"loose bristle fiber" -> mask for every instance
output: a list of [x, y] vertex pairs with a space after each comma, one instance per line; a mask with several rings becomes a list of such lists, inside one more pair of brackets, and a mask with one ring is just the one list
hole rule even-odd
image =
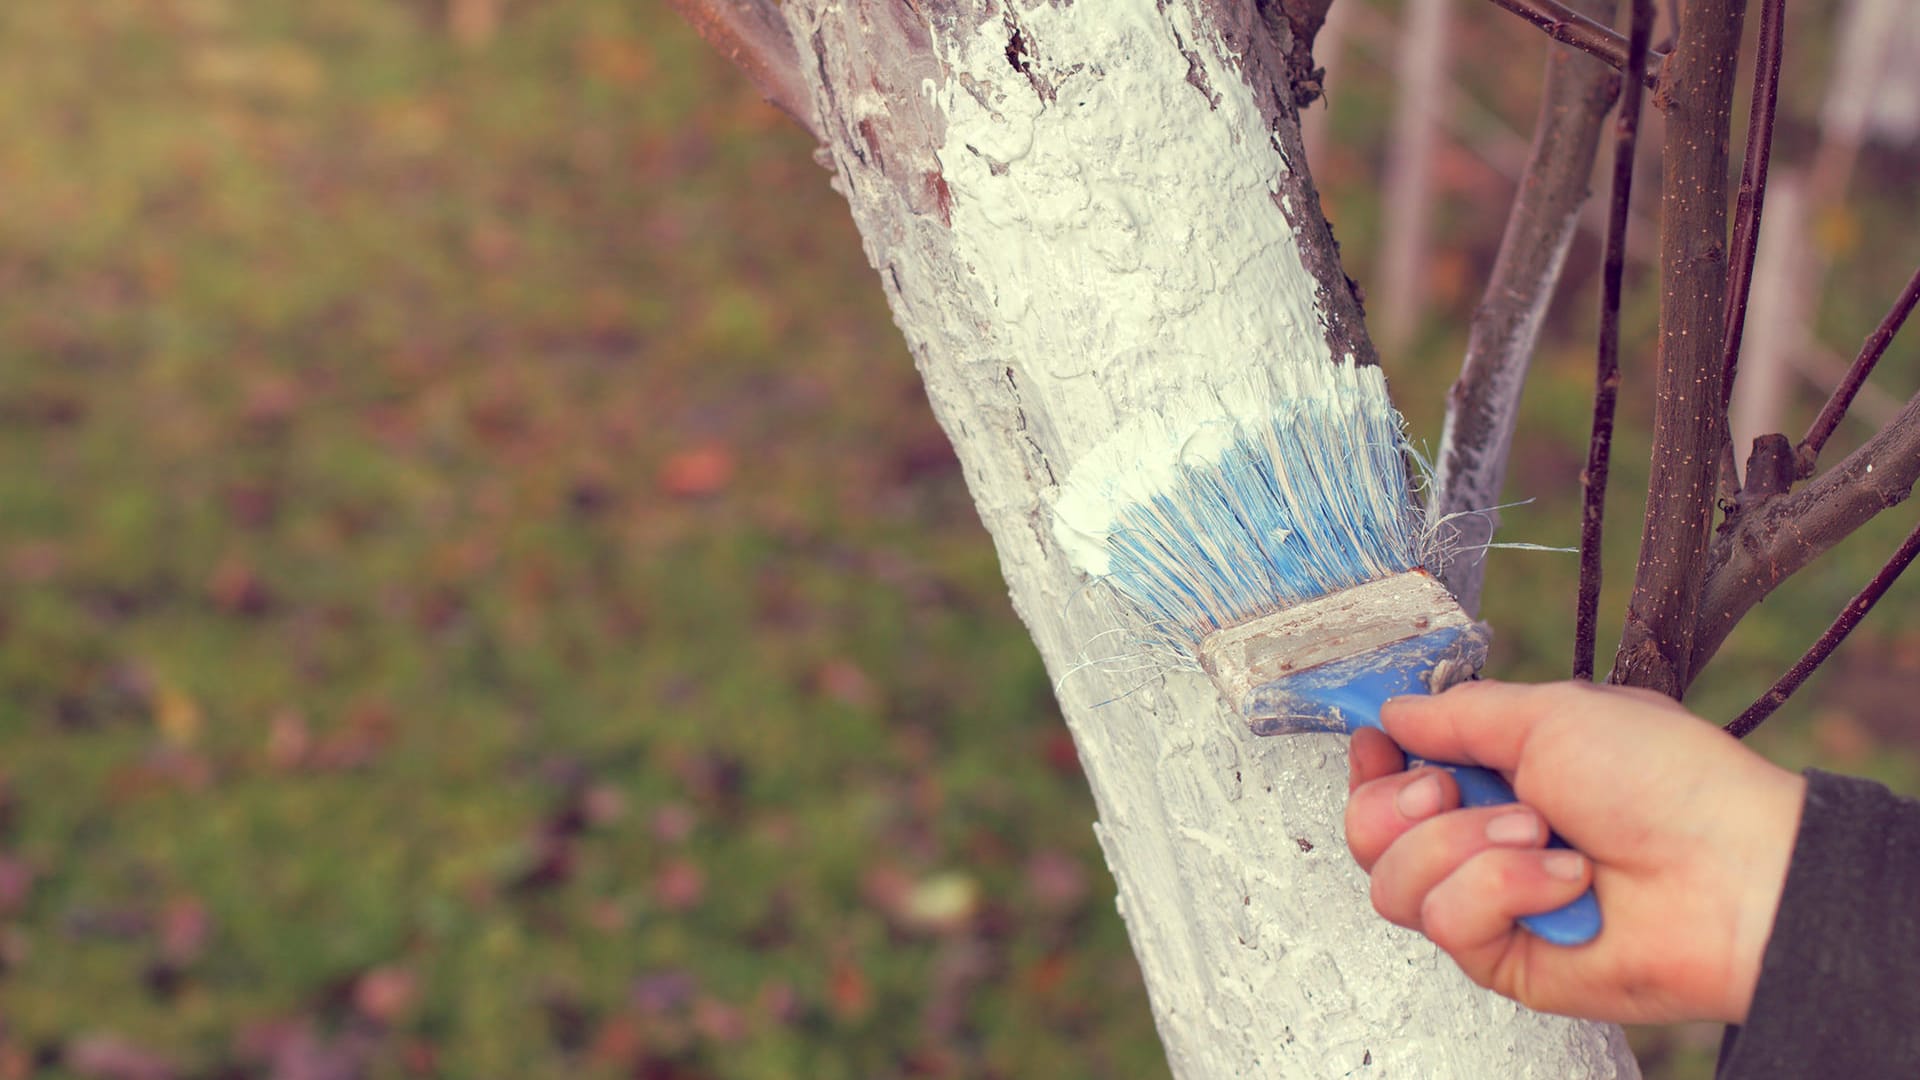
[[1389, 402], [1380, 370], [1348, 363], [1317, 373], [1258, 374], [1232, 386], [1211, 388], [1161, 403], [1074, 467], [1056, 505], [1057, 532], [1083, 570], [1106, 582], [1138, 612], [1153, 634], [1187, 655], [1205, 634], [1422, 565], [1426, 535], [1408, 484], [1402, 421]]

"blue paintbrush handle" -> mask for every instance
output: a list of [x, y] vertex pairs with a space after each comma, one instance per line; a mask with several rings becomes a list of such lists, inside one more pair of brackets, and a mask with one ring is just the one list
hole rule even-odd
[[[1246, 704], [1247, 716], [1256, 734], [1272, 734], [1316, 730], [1352, 732], [1359, 727], [1381, 728], [1379, 709], [1390, 697], [1429, 693], [1427, 677], [1441, 657], [1456, 658], [1475, 643], [1464, 640], [1474, 632], [1469, 628], [1450, 628], [1417, 637], [1356, 657], [1319, 666], [1254, 689]], [[1569, 946], [1585, 944], [1599, 934], [1603, 921], [1592, 889], [1562, 908], [1520, 918], [1521, 925], [1550, 944]], [[1456, 778], [1464, 806], [1473, 807], [1510, 804], [1519, 801], [1510, 786], [1495, 772], [1474, 766], [1409, 759], [1409, 764], [1433, 764], [1446, 769]], [[1548, 847], [1569, 847], [1558, 835], [1551, 835]], [[1484, 636], [1476, 643], [1484, 650]]]
[[[1519, 921], [1527, 929], [1543, 939], [1557, 945], [1580, 945], [1592, 940], [1601, 930], [1601, 918], [1596, 896], [1590, 888], [1568, 905], [1552, 911], [1522, 917]], [[1428, 761], [1410, 756], [1408, 766], [1431, 764], [1447, 770], [1457, 782], [1463, 807], [1476, 807], [1504, 805], [1518, 802], [1517, 795], [1499, 774], [1481, 767]], [[1568, 844], [1556, 834], [1550, 834], [1547, 847], [1568, 848]]]

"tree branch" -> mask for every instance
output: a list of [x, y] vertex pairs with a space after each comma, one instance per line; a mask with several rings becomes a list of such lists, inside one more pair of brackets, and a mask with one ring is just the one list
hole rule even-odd
[[723, 57], [741, 69], [768, 101], [789, 114], [818, 139], [821, 134], [806, 87], [799, 70], [799, 56], [776, 0], [667, 0]]
[[1610, 681], [1654, 689], [1678, 699], [1688, 684], [1701, 589], [1708, 552], [1725, 409], [1720, 381], [1725, 322], [1728, 148], [1733, 90], [1745, 0], [1680, 0], [1680, 33], [1654, 104], [1667, 112], [1663, 178], [1661, 340], [1656, 374], [1654, 444], [1649, 490], [1659, 495], [1648, 500], [1634, 588]]
[[[1602, 572], [1602, 538], [1611, 442], [1618, 387], [1619, 320], [1642, 87], [1628, 79], [1616, 124], [1616, 142], [1609, 221], [1604, 253], [1602, 297], [1589, 454], [1581, 475], [1582, 507], [1579, 578], [1576, 605], [1573, 678], [1587, 680], [1593, 677], [1597, 629], [1597, 611]], [[1634, 0], [1630, 22], [1628, 57], [1632, 68], [1645, 56], [1655, 16], [1652, 0]]]
[[[1470, 613], [1477, 610], [1484, 579], [1486, 548], [1498, 525], [1497, 505], [1504, 482], [1521, 391], [1545, 315], [1558, 282], [1587, 197], [1602, 123], [1620, 89], [1617, 75], [1581, 60], [1573, 49], [1563, 47], [1550, 50], [1531, 151], [1510, 210], [1497, 260], [1472, 321], [1465, 360], [1449, 395], [1439, 455], [1437, 496], [1429, 510], [1431, 521], [1452, 520], [1457, 554], [1438, 575]], [[1615, 0], [1579, 0], [1595, 18], [1611, 18]]]
[[[1723, 408], [1731, 404], [1735, 376], [1742, 343], [1764, 205], [1780, 75], [1785, 0], [1762, 0], [1745, 155], [1735, 215], [1726, 310], [1722, 368]], [[1738, 449], [1732, 445], [1730, 426], [1722, 443], [1719, 488], [1724, 503], [1735, 495], [1735, 474], [1730, 464]]]
[[1920, 394], [1910, 399], [1893, 421], [1837, 465], [1795, 493], [1759, 502], [1715, 543], [1689, 669], [1697, 672], [1711, 657], [1743, 615], [1781, 583], [1880, 512], [1907, 500], [1920, 476]]
[[1920, 553], [1920, 525], [1908, 534], [1894, 555], [1847, 605], [1805, 655], [1764, 694], [1737, 718], [1725, 725], [1725, 730], [1742, 739], [1782, 705], [1798, 688], [1839, 646]]
[[1885, 317], [1865, 341], [1860, 352], [1796, 449], [1797, 474], [1804, 477], [1812, 473], [1820, 451], [1844, 417], [1853, 400], [1905, 321], [1920, 301], [1920, 268], [1914, 274]]
[[[1554, 0], [1491, 0], [1497, 5], [1540, 29], [1554, 40], [1599, 59], [1618, 71], [1630, 70], [1627, 38], [1610, 28]], [[1644, 82], [1650, 88], [1657, 87], [1666, 53], [1648, 53], [1642, 64]]]

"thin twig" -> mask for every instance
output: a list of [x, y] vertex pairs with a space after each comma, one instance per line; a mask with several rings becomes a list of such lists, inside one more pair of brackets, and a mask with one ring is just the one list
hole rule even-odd
[[1622, 72], [1640, 70], [1648, 87], [1657, 85], [1664, 54], [1643, 52], [1636, 63], [1629, 60], [1629, 40], [1612, 29], [1590, 19], [1554, 0], [1491, 0], [1497, 5], [1521, 18], [1544, 32], [1552, 39], [1593, 56]]
[[1800, 477], [1811, 475], [1821, 449], [1844, 417], [1851, 403], [1907, 318], [1920, 300], [1920, 268], [1914, 274], [1879, 325], [1866, 339], [1860, 352], [1796, 449], [1796, 464]]
[[[1618, 114], [1609, 222], [1604, 252], [1601, 308], [1592, 424], [1588, 458], [1582, 474], [1582, 507], [1579, 580], [1576, 608], [1574, 678], [1586, 680], [1593, 678], [1597, 625], [1597, 608], [1602, 575], [1602, 532], [1612, 433], [1619, 381], [1619, 319], [1642, 86], [1634, 80], [1624, 79]], [[1655, 14], [1652, 0], [1633, 0], [1628, 45], [1628, 70], [1635, 70], [1645, 58]]]
[[[1731, 404], [1736, 371], [1741, 348], [1764, 206], [1780, 76], [1785, 0], [1762, 0], [1746, 148], [1733, 228], [1726, 307], [1722, 373], [1723, 409]], [[1734, 495], [1731, 464], [1739, 449], [1730, 444], [1731, 425], [1726, 426], [1730, 438], [1723, 443], [1720, 488], [1723, 499]]]
[[1892, 558], [1846, 606], [1809, 650], [1764, 694], [1739, 716], [1725, 726], [1725, 730], [1742, 739], [1783, 704], [1835, 650], [1859, 624], [1878, 601], [1920, 553], [1920, 525], [1908, 535]]

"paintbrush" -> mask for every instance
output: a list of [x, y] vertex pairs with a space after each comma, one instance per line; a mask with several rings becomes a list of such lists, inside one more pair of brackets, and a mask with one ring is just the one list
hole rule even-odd
[[[1107, 584], [1137, 618], [1142, 640], [1205, 672], [1256, 733], [1351, 732], [1362, 726], [1380, 728], [1379, 707], [1393, 695], [1437, 692], [1478, 672], [1490, 636], [1423, 567], [1442, 556], [1411, 493], [1402, 425], [1378, 368], [1349, 362], [1248, 373], [1229, 382], [1152, 395], [1152, 405], [1074, 465], [1054, 505], [1054, 532], [1078, 569]], [[1520, 919], [1528, 930], [1556, 945], [1582, 945], [1600, 932], [1600, 911], [1591, 890], [1565, 908]], [[1435, 762], [1455, 777], [1467, 807], [1518, 801], [1499, 774], [1477, 767]]]

